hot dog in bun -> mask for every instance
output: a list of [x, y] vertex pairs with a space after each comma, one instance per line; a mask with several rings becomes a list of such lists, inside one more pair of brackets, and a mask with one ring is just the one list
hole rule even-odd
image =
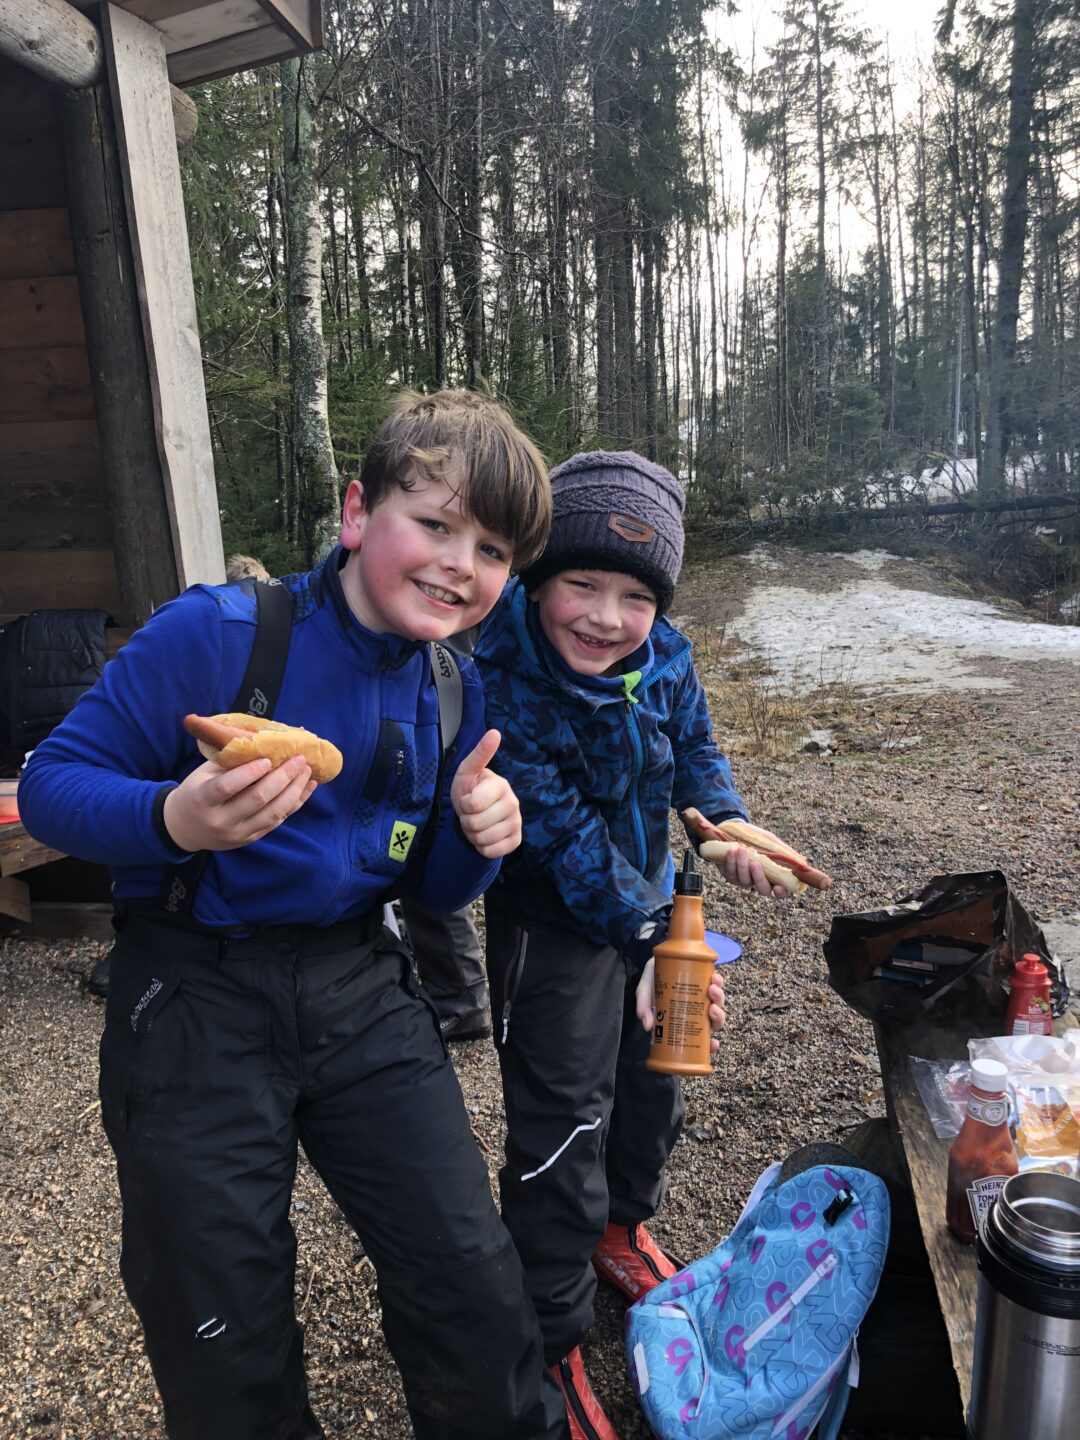
[[293, 756], [302, 755], [311, 766], [312, 778], [321, 785], [334, 779], [342, 768], [343, 756], [336, 746], [304, 729], [241, 713], [230, 713], [209, 717], [188, 714], [183, 721], [185, 730], [195, 738], [204, 757], [226, 768], [234, 768], [259, 758], [270, 759], [275, 769]]
[[792, 894], [800, 893], [808, 887], [824, 890], [831, 887], [832, 881], [828, 875], [810, 865], [805, 857], [768, 832], [742, 820], [728, 819], [717, 825], [711, 823], [694, 808], [683, 812], [683, 818], [688, 826], [702, 841], [699, 847], [700, 857], [721, 864], [729, 852], [739, 847], [745, 848], [752, 859], [760, 862], [763, 872], [770, 883], [781, 886]]

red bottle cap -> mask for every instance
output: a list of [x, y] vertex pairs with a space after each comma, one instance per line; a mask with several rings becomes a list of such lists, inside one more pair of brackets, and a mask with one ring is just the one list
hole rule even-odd
[[1027, 981], [1038, 982], [1049, 978], [1049, 973], [1045, 965], [1036, 954], [1025, 954], [1022, 959], [1015, 967], [1015, 974]]

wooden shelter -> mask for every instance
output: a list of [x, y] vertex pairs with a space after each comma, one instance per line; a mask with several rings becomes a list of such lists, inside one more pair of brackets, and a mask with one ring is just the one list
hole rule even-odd
[[223, 580], [223, 556], [177, 148], [195, 134], [195, 106], [180, 86], [309, 51], [321, 45], [321, 0], [75, 0], [0, 0], [0, 620], [35, 608], [102, 607], [124, 628], [140, 624], [160, 604], [193, 582]]
[[[113, 646], [167, 600], [192, 583], [223, 581], [224, 563], [178, 154], [196, 132], [197, 110], [181, 86], [321, 47], [321, 0], [81, 0], [0, 0], [0, 623], [35, 609], [101, 608], [114, 616]], [[35, 843], [18, 822], [0, 826], [0, 915], [30, 921], [30, 893], [22, 873], [63, 857]]]

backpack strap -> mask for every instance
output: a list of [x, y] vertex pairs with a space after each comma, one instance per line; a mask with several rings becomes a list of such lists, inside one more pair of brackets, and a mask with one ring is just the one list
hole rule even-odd
[[293, 606], [292, 592], [281, 581], [252, 582], [256, 603], [256, 632], [245, 673], [231, 709], [235, 711], [265, 718], [272, 718], [283, 680], [291, 641]]
[[[287, 586], [277, 580], [268, 582], [245, 582], [245, 588], [253, 589], [256, 605], [256, 630], [246, 670], [230, 710], [271, 719], [283, 681], [291, 640], [293, 608], [293, 595]], [[163, 875], [160, 897], [162, 906], [170, 916], [190, 917], [197, 888], [212, 852], [202, 850], [183, 862], [173, 862]]]
[[451, 747], [456, 739], [463, 716], [463, 683], [457, 657], [452, 649], [437, 642], [430, 642], [429, 647], [433, 675], [438, 696], [441, 750], [439, 768], [441, 773], [446, 753]]

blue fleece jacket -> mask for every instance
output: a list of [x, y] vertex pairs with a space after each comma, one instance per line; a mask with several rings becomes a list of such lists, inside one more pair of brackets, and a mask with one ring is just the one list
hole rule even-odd
[[488, 721], [503, 734], [493, 765], [510, 781], [521, 803], [524, 832], [523, 846], [505, 859], [495, 893], [524, 917], [571, 930], [624, 951], [645, 921], [660, 918], [670, 907], [668, 811], [696, 806], [711, 820], [747, 813], [732, 781], [729, 766], [714, 740], [707, 702], [692, 662], [690, 640], [660, 616], [642, 647], [623, 661], [621, 677], [585, 677], [568, 668], [545, 637], [521, 580], [511, 581], [484, 627], [474, 656], [483, 678]]
[[[344, 756], [343, 771], [276, 830], [246, 847], [214, 853], [197, 888], [194, 919], [211, 926], [326, 925], [367, 912], [402, 875], [402, 837], [416, 845], [431, 809], [439, 753], [438, 703], [426, 645], [366, 630], [349, 611], [337, 572], [345, 556], [339, 548], [316, 570], [284, 579], [294, 596], [292, 640], [275, 719], [305, 727], [336, 744]], [[34, 752], [19, 786], [20, 812], [30, 833], [47, 845], [112, 867], [119, 901], [157, 897], [166, 868], [183, 857], [164, 829], [161, 812], [167, 790], [204, 761], [181, 724], [185, 713], [212, 715], [231, 710], [249, 658], [255, 631], [255, 599], [245, 588], [196, 586], [159, 609], [108, 665], [100, 682]], [[464, 841], [448, 798], [456, 761], [469, 753], [485, 729], [481, 689], [473, 665], [463, 659], [464, 712], [456, 744], [448, 756], [438, 835], [409, 892], [426, 908], [443, 912], [459, 907], [485, 889], [499, 868]]]

